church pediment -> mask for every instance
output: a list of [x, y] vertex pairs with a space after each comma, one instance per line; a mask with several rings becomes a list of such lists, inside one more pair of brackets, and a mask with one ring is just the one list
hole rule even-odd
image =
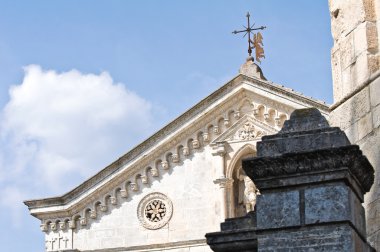
[[165, 174], [170, 173], [170, 170], [182, 165], [187, 160], [191, 160], [194, 153], [202, 152], [206, 146], [225, 141], [231, 142], [259, 140], [263, 135], [276, 133], [294, 109], [313, 106], [323, 109], [327, 112], [328, 108], [324, 105], [269, 82], [248, 77], [244, 75], [239, 75], [193, 107], [145, 141], [78, 187], [61, 197], [29, 201], [25, 201], [33, 215], [42, 220], [42, 231], [53, 231], [57, 228], [79, 228], [87, 225], [121, 204], [132, 196], [141, 193], [142, 189], [149, 186], [153, 181], [158, 180]]
[[249, 141], [260, 140], [262, 136], [267, 135], [275, 134], [278, 130], [275, 128], [251, 116], [246, 114], [236, 122], [227, 130], [222, 134], [216, 138], [211, 142], [211, 145], [217, 144], [219, 142], [227, 142], [231, 143], [236, 142]]

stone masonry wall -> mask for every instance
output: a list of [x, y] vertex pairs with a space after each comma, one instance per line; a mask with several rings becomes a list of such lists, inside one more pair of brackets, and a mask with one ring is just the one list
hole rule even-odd
[[[163, 175], [158, 181], [154, 181], [150, 186], [142, 189], [141, 193], [136, 193], [132, 198], [110, 212], [105, 213], [88, 227], [75, 230], [73, 236], [74, 248], [80, 251], [120, 251], [124, 248], [128, 248], [128, 251], [171, 251], [205, 252], [210, 250], [203, 242], [194, 244], [194, 241], [204, 239], [204, 234], [209, 230], [218, 230], [220, 210], [218, 194], [220, 188], [212, 182], [215, 178], [215, 168], [210, 148], [206, 147], [204, 151], [195, 153], [191, 160], [186, 160], [182, 165]], [[145, 196], [154, 192], [164, 193], [173, 203], [173, 213], [169, 223], [160, 229], [152, 230], [143, 227], [139, 222], [137, 215], [138, 204]], [[160, 247], [153, 244], [166, 245]], [[120, 248], [114, 250], [111, 248]]]
[[333, 78], [334, 103], [331, 108], [330, 123], [343, 129], [352, 143], [358, 144], [375, 169], [375, 182], [370, 192], [366, 194], [365, 200], [368, 240], [376, 249], [380, 251], [380, 76], [379, 52], [380, 16], [380, 0], [329, 0], [332, 34], [334, 41], [334, 45], [331, 51], [331, 59]]

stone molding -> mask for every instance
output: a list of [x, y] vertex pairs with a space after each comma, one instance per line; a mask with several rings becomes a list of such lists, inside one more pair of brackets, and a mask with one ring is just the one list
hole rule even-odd
[[[25, 204], [32, 210], [32, 214], [42, 220], [41, 230], [46, 232], [70, 228], [73, 229], [88, 225], [89, 221], [97, 218], [97, 211], [108, 212], [113, 205], [121, 204], [118, 199], [128, 198], [130, 194], [140, 191], [140, 187], [147, 184], [161, 173], [181, 163], [185, 159], [199, 151], [224, 132], [246, 114], [240, 110], [246, 101], [251, 104], [253, 112], [252, 118], [261, 118], [253, 121], [263, 127], [274, 129], [280, 125], [276, 123], [276, 116], [287, 118], [292, 109], [289, 105], [282, 104], [254, 93], [245, 87], [266, 89], [290, 96], [297, 96], [296, 102], [305, 102], [303, 106], [318, 105], [327, 115], [327, 106], [283, 88], [274, 85], [268, 82], [260, 81], [243, 75], [239, 75], [231, 81], [179, 117], [150, 138], [82, 184], [64, 196], [39, 200], [26, 201]], [[57, 228], [51, 229], [51, 223], [61, 223]], [[110, 178], [108, 182], [101, 186], [97, 185], [106, 179]], [[92, 188], [92, 192], [80, 199], [83, 194]], [[49, 207], [62, 206], [57, 210], [49, 210]], [[71, 202], [77, 199], [77, 203], [67, 206]], [[45, 210], [33, 211], [43, 207]], [[188, 121], [194, 120], [190, 125]], [[152, 153], [148, 155], [149, 148]], [[268, 125], [271, 121], [273, 126]], [[208, 109], [209, 113], [204, 113]]]
[[174, 249], [189, 248], [194, 247], [205, 246], [206, 244], [206, 239], [201, 239], [197, 240], [194, 240], [182, 241], [166, 243], [135, 246], [128, 247], [110, 248], [103, 249], [89, 250], [84, 250], [80, 252], [105, 252], [136, 251], [157, 251], [157, 249]]
[[368, 192], [374, 181], [374, 171], [371, 165], [357, 145], [350, 145], [341, 147], [312, 151], [301, 153], [287, 153], [278, 157], [259, 157], [245, 160], [242, 166], [249, 166], [251, 162], [254, 163], [255, 169], [247, 170], [243, 168], [246, 172], [248, 176], [253, 177], [257, 180], [284, 176], [285, 175], [300, 174], [304, 173], [330, 171], [344, 169], [348, 169], [355, 177], [359, 181], [364, 192]]

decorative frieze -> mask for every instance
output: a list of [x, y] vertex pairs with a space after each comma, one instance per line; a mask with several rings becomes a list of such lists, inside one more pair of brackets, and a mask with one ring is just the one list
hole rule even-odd
[[[140, 186], [149, 184], [149, 174], [153, 177], [159, 177], [159, 173], [176, 166], [184, 159], [188, 158], [195, 150], [200, 149], [208, 144], [215, 146], [217, 142], [249, 141], [257, 139], [266, 134], [273, 134], [278, 130], [266, 122], [264, 118], [259, 116], [254, 118], [255, 112], [259, 113], [265, 106], [262, 104], [252, 102], [253, 98], [245, 95], [244, 98], [237, 98], [230, 101], [228, 109], [222, 106], [212, 114], [208, 114], [208, 120], [203, 120], [203, 124], [199, 123], [192, 126], [192, 129], [197, 128], [197, 130], [184, 133], [170, 141], [168, 145], [161, 154], [153, 155], [150, 161], [144, 161], [144, 166], [140, 164], [140, 171], [133, 173], [128, 173], [124, 181], [114, 182], [109, 191], [103, 191], [99, 193], [91, 199], [94, 202], [98, 201], [103, 202], [97, 207], [93, 207], [95, 204], [90, 202], [82, 207], [90, 206], [91, 210], [87, 214], [83, 213], [76, 219], [72, 216], [71, 220], [68, 224], [70, 228], [77, 228], [74, 221], [79, 219], [80, 227], [87, 225], [90, 219], [97, 219], [100, 215], [96, 211], [107, 212], [112, 205], [115, 206], [119, 204], [117, 194], [122, 198], [128, 198], [130, 194], [140, 191]], [[247, 100], [246, 104], [249, 104], [255, 108], [252, 110], [242, 109], [243, 103], [238, 103], [243, 99]], [[278, 117], [276, 121], [281, 122], [281, 118], [286, 118], [286, 114], [275, 110], [275, 115], [283, 115]], [[220, 181], [220, 186], [225, 187], [230, 186], [231, 181]], [[216, 152], [225, 154], [225, 150], [218, 146]], [[41, 225], [41, 229], [48, 230], [45, 226]], [[76, 213], [83, 211], [79, 209]], [[48, 219], [43, 222], [48, 223]]]
[[193, 148], [195, 149], [199, 149], [200, 148], [200, 144], [198, 140], [196, 139], [195, 138], [192, 142]]
[[59, 225], [60, 230], [65, 230], [67, 225], [65, 221], [61, 221], [60, 220]]
[[172, 162], [174, 163], [178, 163], [179, 161], [179, 155], [177, 153], [173, 153], [175, 154], [172, 154]]
[[188, 147], [186, 146], [184, 147], [183, 148], [183, 154], [185, 157], [189, 155], [190, 153], [190, 151]]
[[112, 205], [117, 205], [117, 198], [113, 196], [111, 198], [110, 196], [110, 201]]
[[163, 169], [165, 170], [169, 169], [169, 165], [167, 161], [162, 161], [161, 164]]
[[100, 210], [103, 212], [107, 212], [108, 208], [107, 205], [100, 205]]
[[48, 225], [46, 223], [42, 223], [41, 225], [40, 223], [40, 227], [41, 231], [46, 232], [48, 231]]
[[93, 210], [91, 210], [90, 213], [90, 218], [95, 219], [97, 218], [97, 213], [95, 209]]

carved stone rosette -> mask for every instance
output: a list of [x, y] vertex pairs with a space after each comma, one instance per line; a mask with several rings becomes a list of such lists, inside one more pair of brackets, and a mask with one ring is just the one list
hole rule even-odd
[[154, 230], [161, 228], [167, 224], [171, 218], [173, 210], [172, 202], [167, 196], [161, 193], [155, 192], [157, 193], [152, 193], [145, 196], [140, 202], [137, 209], [137, 216], [142, 226], [148, 229]]

